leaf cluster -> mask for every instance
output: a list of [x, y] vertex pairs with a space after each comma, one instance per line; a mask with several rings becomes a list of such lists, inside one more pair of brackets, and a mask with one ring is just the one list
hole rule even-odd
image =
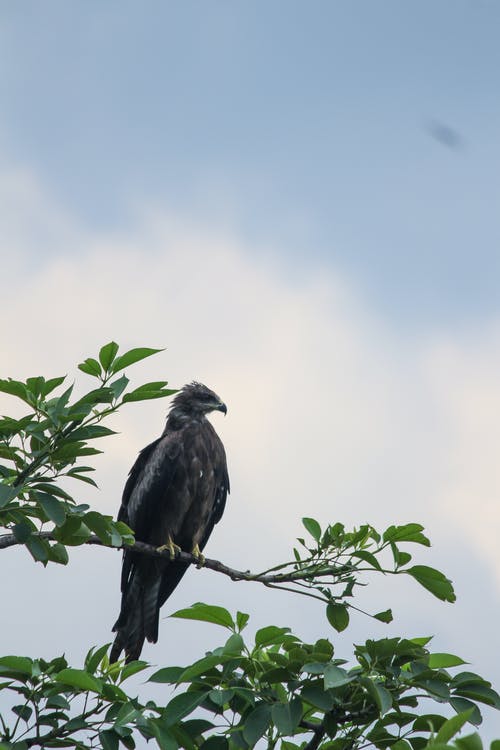
[[[293, 548], [294, 559], [280, 564], [261, 573], [247, 576], [247, 580], [257, 580], [272, 588], [290, 591], [320, 600], [327, 604], [326, 614], [331, 625], [340, 633], [349, 626], [350, 610], [362, 611], [352, 603], [357, 587], [366, 585], [366, 577], [372, 574], [395, 575], [408, 575], [440, 600], [452, 603], [456, 598], [452, 583], [443, 573], [429, 566], [412, 564], [412, 555], [405, 547], [414, 544], [429, 547], [431, 542], [425, 535], [423, 525], [412, 523], [390, 527], [381, 533], [368, 523], [352, 531], [347, 531], [344, 525], [338, 522], [323, 529], [316, 519], [306, 517], [301, 520], [311, 539], [298, 538], [299, 548]], [[392, 609], [387, 609], [370, 615], [385, 624], [393, 620]]]
[[[78, 368], [98, 381], [98, 385], [77, 399], [72, 398], [74, 385], [65, 385], [66, 376], [47, 379], [41, 376], [30, 377], [25, 381], [0, 379], [0, 391], [17, 398], [29, 407], [29, 412], [20, 418], [0, 417], [0, 526], [13, 533], [19, 543], [24, 544], [34, 558], [45, 565], [49, 562], [66, 564], [68, 560], [67, 546], [85, 544], [93, 532], [107, 545], [119, 547], [133, 541], [133, 536], [126, 525], [90, 509], [88, 505], [78, 503], [66, 487], [61, 486], [61, 480], [74, 480], [96, 486], [91, 474], [95, 469], [85, 463], [88, 458], [103, 452], [95, 446], [95, 440], [113, 435], [114, 431], [101, 423], [126, 403], [168, 396], [176, 391], [166, 388], [167, 381], [147, 383], [132, 390], [128, 390], [129, 380], [122, 370], [162, 350], [149, 348], [135, 348], [118, 356], [119, 347], [114, 341], [101, 348], [97, 359], [87, 358]], [[52, 539], [39, 534], [43, 531], [51, 532]]]
[[[143, 671], [149, 666], [143, 661], [109, 664], [107, 653], [109, 644], [89, 650], [83, 669], [70, 668], [63, 656], [49, 661], [16, 656], [0, 657], [1, 688], [17, 696], [11, 708], [12, 722], [6, 716], [1, 718], [0, 750], [26, 750], [32, 746], [117, 749], [121, 746], [133, 750], [140, 738], [154, 741], [161, 750], [247, 750], [262, 742], [269, 748], [280, 747], [284, 750], [307, 750], [313, 746], [331, 750], [352, 750], [368, 747], [399, 750], [450, 749], [481, 750], [482, 744], [476, 732], [467, 738], [455, 738], [466, 723], [480, 724], [480, 703], [500, 708], [500, 698], [487, 681], [470, 671], [457, 671], [465, 664], [459, 656], [429, 651], [429, 638], [371, 640], [355, 647], [353, 664], [337, 656], [331, 639], [325, 638], [306, 644], [288, 628], [271, 625], [258, 630], [250, 644], [242, 637], [250, 616], [239, 611], [234, 618], [222, 607], [198, 603], [171, 616], [217, 625], [229, 632], [223, 644], [190, 665], [164, 667], [154, 672], [147, 681], [173, 687], [176, 692], [165, 705], [149, 700], [146, 704], [127, 694], [124, 683], [133, 675]], [[457, 713], [450, 719], [442, 714], [442, 704], [449, 704]], [[424, 698], [440, 707], [435, 710], [421, 709]]]
[[[184, 691], [175, 696], [166, 708], [163, 716], [186, 720], [195, 708], [216, 717], [206, 742], [222, 747], [247, 750], [263, 738], [271, 749], [279, 743], [286, 750], [308, 746], [312, 736], [322, 736], [321, 747], [335, 749], [370, 747], [421, 750], [437, 738], [445, 745], [467, 721], [479, 725], [481, 718], [478, 702], [500, 708], [500, 698], [487, 681], [470, 672], [451, 673], [455, 668], [464, 665], [463, 659], [451, 654], [433, 654], [427, 647], [431, 638], [370, 640], [354, 649], [355, 663], [350, 667], [343, 658], [336, 658], [333, 642], [324, 638], [311, 645], [302, 641], [287, 628], [272, 625], [258, 630], [252, 645], [246, 645], [241, 634], [248, 621], [248, 615], [238, 612], [234, 620], [226, 609], [199, 603], [172, 616], [215, 623], [231, 632], [225, 644], [189, 666], [160, 669], [149, 680], [180, 686]], [[422, 713], [420, 704], [425, 697], [439, 704], [448, 703], [458, 714], [450, 721], [439, 713]]]

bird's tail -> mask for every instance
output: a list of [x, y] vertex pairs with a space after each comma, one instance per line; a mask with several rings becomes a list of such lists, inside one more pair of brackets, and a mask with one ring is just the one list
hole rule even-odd
[[159, 613], [159, 594], [161, 582], [161, 575], [157, 576], [144, 585], [136, 570], [123, 597], [120, 614], [113, 628], [116, 635], [110, 654], [110, 663], [114, 663], [119, 659], [121, 652], [125, 650], [126, 663], [139, 659], [145, 639], [151, 642], [156, 642], [158, 637]]

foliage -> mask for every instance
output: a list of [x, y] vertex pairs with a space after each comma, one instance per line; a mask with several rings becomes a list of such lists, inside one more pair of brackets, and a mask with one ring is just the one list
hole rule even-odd
[[[429, 638], [385, 638], [356, 645], [350, 661], [336, 654], [334, 633], [347, 629], [357, 586], [366, 584], [366, 575], [408, 575], [439, 600], [454, 602], [453, 585], [441, 572], [427, 566], [413, 564], [408, 545], [430, 546], [420, 524], [388, 527], [382, 534], [369, 525], [348, 532], [339, 522], [322, 529], [314, 518], [302, 519], [308, 537], [299, 539], [291, 560], [259, 574], [239, 573], [216, 561], [207, 561], [207, 565], [236, 579], [251, 580], [320, 600], [325, 608], [326, 637], [307, 644], [285, 627], [270, 625], [257, 631], [254, 638], [243, 640], [250, 615], [201, 602], [172, 616], [216, 625], [226, 631], [221, 644], [192, 664], [160, 668], [149, 676], [149, 682], [168, 685], [174, 692], [165, 706], [128, 695], [126, 681], [149, 666], [143, 661], [109, 664], [108, 644], [89, 650], [83, 668], [72, 668], [63, 656], [47, 661], [26, 656], [0, 656], [0, 690], [11, 697], [10, 708], [0, 720], [0, 750], [26, 750], [32, 747], [133, 748], [145, 738], [164, 750], [246, 750], [257, 745], [267, 748], [345, 750], [375, 747], [402, 750], [445, 749], [480, 750], [483, 746], [476, 732], [458, 736], [463, 728], [481, 724], [480, 703], [500, 709], [500, 698], [484, 678], [463, 669], [465, 662], [454, 654], [431, 652]], [[160, 350], [139, 348], [118, 356], [118, 346], [113, 342], [101, 348], [98, 358], [87, 358], [78, 368], [98, 380], [98, 387], [72, 402], [73, 385], [64, 389], [64, 378], [29, 378], [25, 381], [0, 380], [0, 390], [23, 400], [30, 412], [21, 418], [0, 418], [0, 511], [0, 525], [8, 532], [0, 540], [0, 546], [24, 545], [36, 561], [67, 564], [67, 547], [96, 540], [105, 546], [118, 547], [135, 543], [129, 528], [78, 502], [60, 482], [68, 478], [93, 484], [90, 466], [81, 466], [81, 458], [97, 454], [92, 441], [113, 433], [101, 423], [126, 403], [170, 395], [166, 382], [150, 383], [130, 391], [124, 369]], [[384, 623], [393, 620], [390, 608], [371, 615]], [[428, 711], [429, 699], [436, 707]]]
[[[176, 391], [166, 389], [167, 382], [151, 382], [128, 392], [129, 379], [121, 372], [127, 367], [161, 350], [146, 348], [135, 348], [118, 357], [118, 344], [111, 342], [101, 348], [98, 359], [88, 358], [78, 368], [98, 380], [99, 385], [78, 399], [71, 401], [74, 385], [67, 386], [59, 396], [52, 395], [64, 384], [65, 376], [51, 378], [31, 377], [24, 382], [11, 379], [0, 380], [0, 391], [19, 398], [29, 406], [29, 413], [18, 419], [5, 416], [0, 419], [0, 456], [6, 463], [0, 466], [0, 526], [12, 531], [17, 541], [25, 545], [35, 560], [45, 563], [52, 562], [66, 564], [68, 560], [67, 546], [85, 544], [93, 531], [106, 545], [118, 547], [133, 542], [133, 536], [125, 525], [77, 503], [71, 494], [61, 486], [60, 479], [67, 478], [94, 485], [94, 481], [89, 475], [95, 468], [81, 464], [82, 459], [101, 453], [93, 444], [96, 439], [115, 434], [101, 423], [126, 403], [168, 396]], [[53, 539], [45, 538], [38, 533], [48, 529]]]

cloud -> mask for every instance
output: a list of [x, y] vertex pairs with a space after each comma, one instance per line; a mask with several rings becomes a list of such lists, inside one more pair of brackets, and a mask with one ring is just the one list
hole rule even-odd
[[[15, 180], [14, 214], [21, 218], [24, 204], [29, 206], [26, 222], [19, 220], [9, 228], [9, 240], [17, 255], [10, 259], [10, 283], [3, 291], [2, 369], [4, 375], [59, 374], [67, 371], [74, 378], [74, 365], [113, 337], [125, 348], [138, 345], [167, 346], [166, 352], [137, 367], [133, 377], [142, 380], [167, 379], [176, 386], [197, 378], [214, 388], [230, 406], [227, 418], [212, 418], [227, 447], [232, 483], [229, 508], [207, 551], [240, 568], [260, 568], [287, 555], [304, 514], [326, 522], [341, 520], [348, 526], [368, 521], [383, 527], [394, 522], [423, 521], [438, 547], [425, 561], [442, 565], [465, 584], [467, 607], [474, 607], [474, 579], [490, 580], [489, 607], [500, 615], [500, 562], [497, 540], [500, 533], [500, 472], [498, 468], [500, 407], [499, 352], [500, 320], [478, 330], [431, 331], [415, 340], [407, 338], [364, 304], [353, 282], [328, 267], [321, 271], [306, 268], [292, 282], [272, 252], [264, 253], [233, 233], [216, 231], [158, 211], [145, 213], [132, 234], [85, 232], [53, 206], [45, 213], [39, 209], [51, 204], [33, 178]], [[101, 494], [87, 496], [106, 512], [115, 513], [125, 476], [138, 450], [162, 430], [166, 403], [154, 402], [129, 406], [115, 422], [120, 435], [107, 441], [105, 458], [98, 459]], [[91, 575], [95, 599], [102, 604], [102, 619], [112, 622], [118, 599], [111, 603], [108, 591], [117, 589], [117, 558], [106, 569], [107, 552], [94, 556], [85, 550], [73, 555], [84, 568], [42, 574], [70, 590], [75, 580], [85, 587], [84, 574]], [[227, 597], [225, 604], [260, 608], [265, 622], [274, 605], [258, 591], [235, 592], [235, 586], [208, 576], [203, 598]], [[467, 615], [453, 625], [431, 605], [413, 602], [414, 589], [399, 589], [405, 609], [432, 630], [436, 616], [440, 627], [466, 636]], [[44, 243], [36, 268], [31, 265], [37, 251], [37, 234], [24, 228], [34, 214], [54, 241], [51, 254]], [[192, 574], [179, 596], [190, 601], [198, 598], [199, 578]], [[91, 633], [94, 642], [103, 635], [102, 621], [96, 631], [83, 614], [78, 637]], [[302, 604], [292, 603], [287, 611], [300, 619]], [[11, 175], [2, 176], [0, 192], [5, 194]], [[32, 576], [32, 566], [21, 564], [22, 576]], [[24, 638], [20, 612], [14, 626]], [[481, 643], [469, 648], [481, 659]]]

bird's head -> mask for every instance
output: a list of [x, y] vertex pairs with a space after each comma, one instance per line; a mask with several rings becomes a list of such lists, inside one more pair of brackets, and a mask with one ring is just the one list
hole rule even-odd
[[220, 411], [225, 414], [227, 413], [227, 407], [217, 395], [216, 393], [203, 384], [196, 382], [192, 382], [182, 388], [173, 400], [171, 413], [177, 416], [182, 416], [194, 418], [200, 418], [215, 410]]

